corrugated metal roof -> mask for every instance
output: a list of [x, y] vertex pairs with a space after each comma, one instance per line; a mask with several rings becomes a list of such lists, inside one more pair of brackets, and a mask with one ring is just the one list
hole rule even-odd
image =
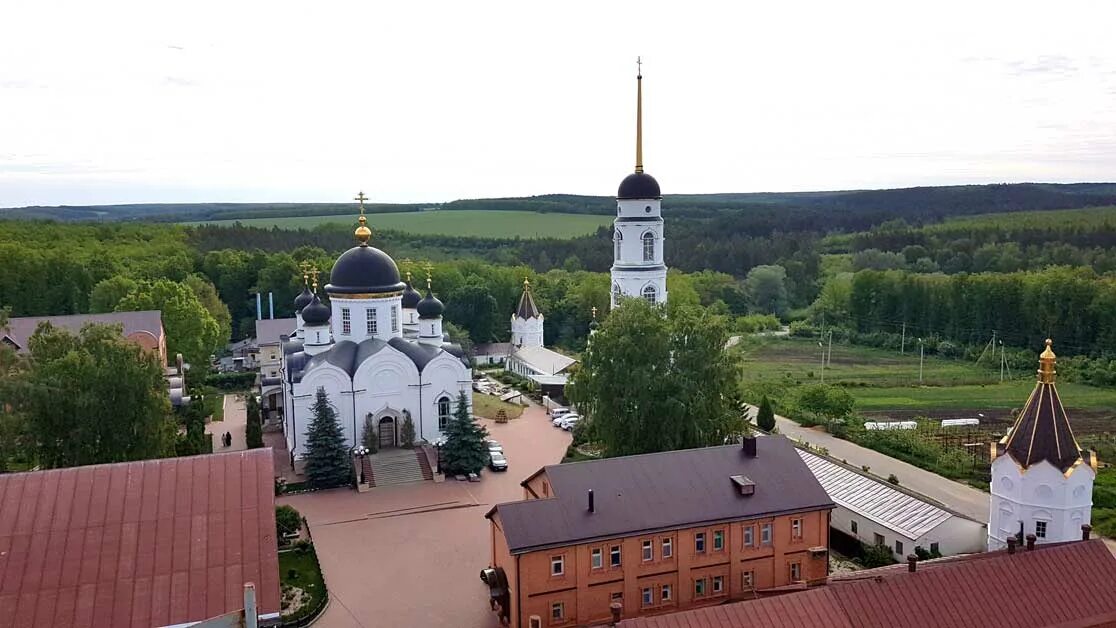
[[817, 628], [852, 626], [859, 628], [911, 628], [936, 627], [1035, 628], [1062, 625], [1087, 626], [1109, 626], [1116, 609], [1116, 560], [1100, 538], [1089, 541], [1037, 547], [1034, 551], [1019, 550], [1012, 556], [1003, 551], [919, 563], [916, 573], [909, 573], [905, 565], [853, 573], [822, 588], [779, 596], [679, 612], [669, 615], [629, 619], [620, 623], [621, 628], [749, 628], [770, 627]]
[[565, 355], [541, 346], [526, 346], [518, 349], [512, 356], [522, 361], [535, 370], [543, 374], [557, 374], [574, 364], [577, 360]]
[[297, 322], [296, 318], [282, 318], [278, 319], [257, 319], [255, 323], [256, 342], [257, 346], [272, 344], [278, 344], [282, 335], [293, 336], [296, 330]]
[[243, 583], [255, 582], [260, 614], [279, 612], [279, 581], [274, 510], [273, 455], [269, 448], [249, 451], [0, 475], [0, 625], [39, 628], [64, 626], [149, 628], [206, 619], [243, 607]]
[[868, 519], [886, 527], [912, 540], [916, 540], [954, 515], [935, 505], [919, 499], [882, 482], [866, 476], [820, 456], [800, 449], [799, 454], [834, 502]]

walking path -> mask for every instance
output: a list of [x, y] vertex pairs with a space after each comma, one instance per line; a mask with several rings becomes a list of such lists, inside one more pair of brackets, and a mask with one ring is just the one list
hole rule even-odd
[[[776, 425], [779, 433], [795, 440], [826, 448], [830, 456], [856, 466], [868, 466], [872, 474], [885, 478], [892, 474], [898, 478], [902, 486], [938, 501], [955, 511], [981, 522], [987, 522], [989, 517], [989, 495], [984, 492], [854, 443], [834, 437], [820, 428], [804, 427], [787, 418], [776, 415]], [[755, 406], [749, 406], [753, 417], [759, 412]]]
[[[221, 452], [246, 450], [246, 408], [244, 399], [237, 394], [225, 394], [223, 401], [223, 420], [211, 422], [207, 427], [207, 433], [211, 434], [213, 441], [213, 451], [217, 453]], [[232, 437], [232, 443], [230, 447], [225, 448], [221, 439], [226, 432], [230, 432]]]

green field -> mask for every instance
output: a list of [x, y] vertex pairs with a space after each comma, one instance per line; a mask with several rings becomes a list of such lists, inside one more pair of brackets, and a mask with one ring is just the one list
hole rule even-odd
[[[905, 355], [874, 348], [833, 344], [829, 367], [825, 369], [825, 384], [842, 384], [856, 399], [856, 412], [893, 413], [896, 418], [905, 418], [914, 414], [967, 416], [987, 410], [998, 419], [1005, 420], [1006, 411], [1023, 407], [1034, 385], [1033, 373], [1013, 373], [1014, 379], [999, 383], [999, 370], [994, 365], [977, 366], [970, 362], [926, 357], [923, 366], [923, 384], [919, 384], [919, 357], [916, 347]], [[802, 384], [821, 382], [821, 350], [817, 340], [790, 338], [752, 337], [742, 343], [743, 380], [746, 386], [762, 383], [784, 391]], [[1109, 423], [1112, 415], [1116, 415], [1116, 390], [1065, 382], [1057, 385], [1064, 405], [1068, 411], [1081, 410], [1078, 422], [1092, 430]], [[1116, 421], [1111, 421], [1111, 429], [1116, 429]]]
[[[612, 223], [612, 216], [514, 211], [480, 210], [450, 210], [369, 214], [368, 219], [374, 236], [378, 229], [433, 235], [504, 238], [572, 238], [593, 233], [597, 228]], [[351, 213], [342, 215], [260, 218], [181, 223], [188, 225], [208, 224], [219, 225], [232, 225], [238, 222], [246, 226], [291, 229], [309, 229], [321, 224], [347, 224], [356, 226], [356, 215]]]

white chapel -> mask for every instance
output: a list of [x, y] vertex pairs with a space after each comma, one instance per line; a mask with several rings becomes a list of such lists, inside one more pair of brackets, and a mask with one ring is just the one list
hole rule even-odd
[[665, 303], [667, 299], [667, 268], [664, 261], [664, 224], [661, 214], [661, 194], [658, 182], [650, 175], [644, 172], [642, 154], [642, 76], [640, 71], [637, 75], [637, 115], [635, 171], [623, 179], [617, 192], [617, 216], [614, 222], [614, 263], [611, 269], [611, 307], [615, 308], [622, 297], [641, 297], [653, 304]]
[[432, 293], [429, 277], [424, 296], [402, 280], [396, 263], [388, 254], [367, 244], [372, 234], [366, 225], [362, 194], [357, 197], [361, 204], [356, 246], [343, 253], [334, 263], [325, 291], [329, 297], [328, 305], [318, 297], [316, 281], [312, 292], [306, 289], [296, 300], [296, 329], [283, 345], [282, 360], [284, 432], [292, 459], [303, 458], [305, 436], [312, 418], [311, 410], [318, 389], [323, 387], [337, 413], [349, 448], [360, 442], [366, 421], [372, 421], [380, 448], [400, 445], [400, 427], [407, 416], [414, 424], [416, 440], [438, 441], [454, 410], [459, 394], [463, 392], [471, 405], [471, 373], [460, 346], [449, 342], [442, 330], [443, 304]]
[[1041, 354], [1037, 383], [1009, 433], [994, 446], [990, 488], [991, 498], [988, 531], [988, 550], [1004, 548], [1011, 536], [1021, 543], [1033, 534], [1037, 543], [1053, 543], [1082, 539], [1082, 526], [1090, 523], [1093, 486], [1098, 462], [1095, 451], [1082, 449], [1075, 439], [1055, 385], [1056, 357], [1051, 348], [1052, 341], [1047, 338], [1045, 351]]

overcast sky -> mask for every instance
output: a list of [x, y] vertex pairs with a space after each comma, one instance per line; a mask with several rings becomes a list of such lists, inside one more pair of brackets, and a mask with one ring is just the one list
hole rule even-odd
[[347, 201], [361, 188], [375, 201], [413, 202], [552, 193], [611, 195], [634, 162], [635, 56], [644, 57], [645, 163], [667, 194], [872, 188], [983, 182], [1116, 180], [1116, 2], [925, 2], [916, 11], [906, 2], [540, 2], [259, 2], [244, 0], [165, 2], [7, 0], [0, 13], [0, 206], [219, 201]]

